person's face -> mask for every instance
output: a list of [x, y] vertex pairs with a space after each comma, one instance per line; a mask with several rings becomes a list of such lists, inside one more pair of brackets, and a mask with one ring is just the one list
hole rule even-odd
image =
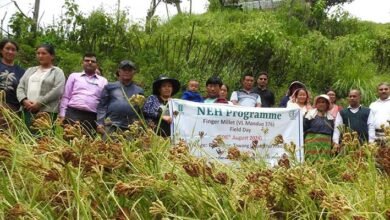
[[329, 96], [330, 102], [331, 103], [335, 103], [336, 101], [336, 93], [334, 91], [330, 91], [326, 94]]
[[360, 100], [361, 98], [359, 92], [355, 90], [354, 90], [350, 91], [350, 92], [348, 96], [348, 101], [350, 106], [355, 108], [359, 106], [360, 104]]
[[316, 104], [315, 109], [316, 107], [318, 111], [322, 112], [326, 112], [328, 109], [328, 102], [323, 98], [318, 98], [316, 102]]
[[6, 43], [1, 51], [2, 58], [6, 61], [10, 63], [14, 63], [13, 62], [17, 53], [17, 49], [15, 45], [9, 42], [7, 43]]
[[86, 73], [95, 73], [97, 69], [98, 66], [97, 63], [96, 57], [84, 57], [83, 62], [83, 68]]
[[45, 48], [41, 47], [37, 49], [36, 54], [38, 62], [43, 66], [47, 65], [51, 65], [53, 61], [54, 57], [54, 56], [49, 53]]
[[245, 77], [242, 82], [243, 86], [244, 89], [247, 90], [251, 90], [253, 86], [254, 81], [254, 77], [250, 76], [245, 76]]
[[173, 87], [171, 82], [165, 81], [164, 83], [163, 81], [159, 89], [160, 95], [160, 96], [168, 98], [169, 97], [171, 97], [173, 91]]
[[194, 92], [198, 92], [199, 88], [199, 83], [196, 81], [190, 81], [188, 86], [188, 90]]
[[219, 97], [220, 88], [219, 84], [208, 84], [206, 87], [206, 92], [207, 90], [208, 97], [212, 98]]
[[219, 96], [220, 94], [220, 98], [227, 99], [227, 94], [228, 96], [227, 92], [228, 94], [227, 87], [224, 85], [222, 85], [220, 89]]
[[132, 82], [133, 78], [135, 74], [135, 70], [130, 68], [122, 68], [124, 69], [119, 69], [118, 72], [118, 77], [119, 81], [127, 83]]
[[304, 90], [300, 90], [297, 95], [297, 103], [301, 104], [305, 104], [307, 100], [307, 94]]
[[260, 75], [257, 80], [257, 83], [259, 87], [266, 87], [268, 83], [268, 77], [265, 75]]
[[385, 85], [382, 85], [378, 87], [378, 94], [380, 99], [383, 100], [387, 99], [389, 97], [390, 93], [390, 89], [389, 87]]

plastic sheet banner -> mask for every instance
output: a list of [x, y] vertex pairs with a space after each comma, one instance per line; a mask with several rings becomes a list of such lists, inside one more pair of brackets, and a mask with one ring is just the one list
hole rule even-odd
[[170, 108], [170, 113], [173, 118], [173, 122], [171, 125], [172, 140], [176, 143], [182, 138], [191, 146], [191, 150], [194, 155], [203, 157], [204, 156], [220, 160], [223, 162], [229, 162], [231, 157], [227, 155], [230, 148], [236, 147], [240, 151], [240, 155], [244, 155], [256, 159], [263, 160], [270, 165], [275, 165], [280, 157], [285, 153], [287, 153], [286, 149], [293, 153], [299, 161], [303, 161], [304, 156], [303, 151], [303, 136], [302, 119], [299, 109], [273, 108], [259, 108], [222, 104], [199, 103], [176, 99], [172, 99], [169, 104]]

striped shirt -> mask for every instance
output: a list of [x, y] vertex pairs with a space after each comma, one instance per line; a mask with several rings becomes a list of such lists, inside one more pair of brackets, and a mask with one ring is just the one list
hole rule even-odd
[[261, 105], [261, 99], [260, 95], [252, 91], [247, 91], [242, 89], [238, 91], [235, 91], [232, 93], [230, 101], [237, 101], [239, 106], [256, 107], [258, 104]]

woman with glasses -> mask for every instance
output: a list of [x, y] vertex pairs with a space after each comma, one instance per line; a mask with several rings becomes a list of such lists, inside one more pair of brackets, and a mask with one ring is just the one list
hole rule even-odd
[[59, 102], [64, 90], [65, 78], [63, 71], [58, 67], [54, 66], [55, 51], [53, 46], [48, 44], [43, 44], [36, 48], [36, 57], [40, 65], [27, 69], [25, 74], [21, 79], [17, 89], [17, 97], [23, 108], [23, 112], [27, 126], [30, 127], [32, 118], [39, 112], [45, 112], [50, 113], [52, 120], [56, 118], [58, 112]]

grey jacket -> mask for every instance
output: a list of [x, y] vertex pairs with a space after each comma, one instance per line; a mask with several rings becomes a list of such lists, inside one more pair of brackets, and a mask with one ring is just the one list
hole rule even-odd
[[[59, 103], [64, 90], [65, 80], [65, 76], [63, 72], [60, 68], [53, 66], [50, 71], [43, 80], [41, 86], [40, 95], [36, 101], [42, 104], [40, 111], [58, 113], [59, 109]], [[19, 102], [21, 102], [25, 99], [28, 99], [27, 95], [29, 78], [36, 72], [39, 66], [28, 68], [23, 76], [20, 80], [19, 84], [17, 88], [17, 97]]]

